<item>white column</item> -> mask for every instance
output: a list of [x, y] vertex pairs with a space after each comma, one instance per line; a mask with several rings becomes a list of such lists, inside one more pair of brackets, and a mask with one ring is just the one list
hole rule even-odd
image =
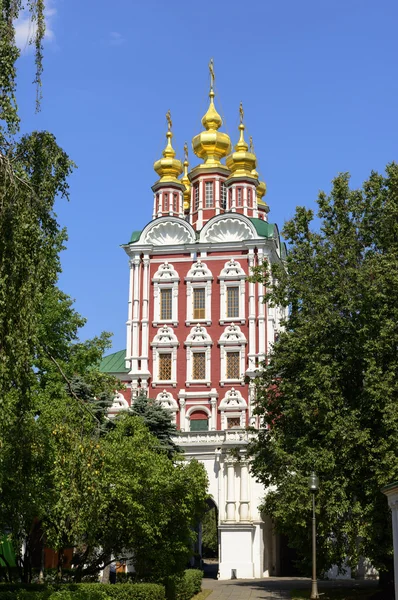
[[385, 487], [381, 490], [387, 497], [389, 506], [392, 512], [393, 545], [394, 553], [394, 571], [395, 593], [395, 598], [398, 598], [398, 482], [397, 482]]
[[248, 521], [250, 517], [249, 508], [249, 491], [248, 480], [249, 482], [248, 465], [244, 459], [241, 463], [240, 491], [240, 521]]
[[[257, 286], [258, 300], [258, 304], [259, 344], [258, 355], [259, 353], [259, 360], [261, 361], [265, 359], [266, 349], [266, 338], [265, 315], [264, 292], [264, 285], [258, 282]], [[264, 259], [263, 250], [262, 248], [258, 248], [258, 264], [261, 265]]]
[[130, 260], [129, 263], [130, 268], [129, 287], [128, 311], [127, 328], [126, 358], [126, 361], [129, 360], [128, 364], [126, 364], [126, 368], [131, 368], [131, 364], [130, 359], [132, 355], [132, 322], [133, 312], [132, 301], [133, 297], [134, 271], [134, 264], [132, 260]]
[[186, 403], [185, 399], [180, 398], [182, 399], [179, 399], [180, 409], [180, 431], [185, 431], [186, 427], [186, 410], [185, 405], [186, 407]]
[[136, 373], [138, 369], [139, 345], [139, 324], [140, 302], [140, 288], [139, 284], [140, 264], [140, 257], [138, 254], [133, 258], [134, 268], [133, 307], [132, 326], [132, 372]]
[[236, 212], [236, 187], [234, 186], [231, 187], [232, 193], [231, 211], [232, 212]]
[[216, 430], [217, 428], [217, 418], [216, 407], [217, 401], [215, 398], [211, 398], [210, 402], [211, 404], [211, 430]]
[[216, 215], [220, 214], [221, 196], [221, 187], [220, 180], [218, 177], [215, 181], [215, 205], [214, 203], [215, 209], [215, 213]]
[[[249, 333], [248, 356], [248, 371], [255, 371], [256, 367], [255, 361], [256, 349], [256, 325], [255, 321], [256, 317], [255, 306], [255, 283], [249, 281], [249, 313], [248, 317], [249, 325]], [[248, 265], [249, 269], [248, 273], [249, 277], [252, 273], [252, 270], [254, 266], [254, 250], [250, 248], [248, 258]]]
[[143, 263], [143, 281], [142, 304], [142, 316], [141, 321], [142, 327], [141, 350], [141, 369], [144, 373], [148, 371], [148, 362], [149, 340], [148, 336], [149, 332], [149, 256], [144, 254]]
[[231, 459], [230, 461], [226, 463], [227, 467], [227, 490], [226, 513], [226, 521], [235, 521], [235, 467], [234, 463]]

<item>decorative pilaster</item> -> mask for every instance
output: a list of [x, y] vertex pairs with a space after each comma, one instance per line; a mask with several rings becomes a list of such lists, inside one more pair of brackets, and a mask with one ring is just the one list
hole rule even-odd
[[141, 370], [143, 374], [148, 373], [148, 362], [149, 342], [148, 331], [149, 323], [149, 256], [145, 255], [143, 259], [143, 284], [142, 307], [142, 315], [141, 324], [142, 328], [141, 351]]
[[[248, 317], [249, 325], [249, 333], [248, 356], [248, 372], [254, 372], [256, 368], [256, 363], [255, 359], [256, 351], [256, 327], [255, 320], [256, 316], [255, 311], [255, 283], [250, 281], [249, 284], [249, 313]], [[249, 249], [248, 264], [249, 269], [248, 272], [249, 276], [251, 276], [254, 265], [254, 254], [253, 249]]]
[[248, 464], [244, 458], [241, 464], [240, 489], [240, 521], [247, 521], [250, 519], [249, 502], [249, 471]]
[[216, 408], [217, 402], [216, 398], [211, 398], [210, 402], [211, 404], [211, 430], [216, 430], [217, 428], [217, 415]]
[[180, 431], [185, 431], [186, 415], [186, 403], [185, 399], [180, 398], [179, 400], [180, 410]]
[[[258, 357], [260, 362], [265, 360], [266, 350], [266, 335], [265, 312], [264, 295], [265, 289], [262, 283], [257, 283], [258, 303], [258, 318], [259, 340]], [[258, 265], [260, 266], [264, 260], [263, 249], [259, 247], [258, 252]]]
[[234, 461], [230, 459], [226, 464], [227, 470], [227, 489], [226, 512], [226, 521], [235, 521], [235, 466]]
[[133, 293], [132, 320], [132, 349], [131, 372], [136, 375], [138, 369], [139, 345], [140, 305], [140, 280], [139, 276], [140, 266], [140, 257], [138, 254], [134, 256], [133, 263], [134, 272]]

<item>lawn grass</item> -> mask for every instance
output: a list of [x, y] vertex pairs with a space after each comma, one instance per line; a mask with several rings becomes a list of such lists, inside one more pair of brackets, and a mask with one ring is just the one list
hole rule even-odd
[[[338, 589], [331, 589], [319, 592], [320, 600], [369, 600], [373, 594], [374, 595], [377, 590], [373, 589], [358, 589], [352, 588], [344, 589], [340, 588]], [[310, 598], [310, 590], [293, 590], [291, 594], [292, 600], [302, 600]]]
[[193, 597], [192, 600], [204, 600], [211, 594], [213, 590], [209, 589], [205, 589], [207, 590], [203, 590], [198, 594]]

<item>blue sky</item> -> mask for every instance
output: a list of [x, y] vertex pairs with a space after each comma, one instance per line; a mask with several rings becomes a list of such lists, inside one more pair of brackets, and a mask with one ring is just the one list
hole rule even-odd
[[[26, 49], [19, 61], [19, 102], [24, 131], [47, 129], [55, 134], [59, 143], [79, 166], [70, 180], [71, 203], [59, 202], [56, 208], [60, 223], [69, 230], [68, 250], [62, 256], [61, 288], [76, 299], [76, 309], [89, 320], [81, 335], [88, 338], [104, 330], [114, 332], [114, 351], [125, 347], [125, 322], [127, 317], [128, 259], [119, 245], [128, 241], [132, 230], [141, 229], [152, 217], [153, 162], [159, 158], [165, 143], [165, 112], [170, 108], [173, 118], [174, 146], [181, 157], [183, 145], [202, 129], [200, 121], [207, 107], [209, 58], [214, 57], [216, 77], [216, 106], [224, 119], [224, 128], [236, 144], [239, 101], [243, 102], [248, 135], [253, 136], [260, 175], [267, 182], [271, 221], [282, 227], [298, 205], [314, 206], [319, 189], [330, 190], [330, 181], [338, 172], [350, 171], [353, 186], [359, 186], [372, 170], [383, 170], [387, 163], [398, 159], [398, 75], [398, 3], [394, 0], [271, 0], [194, 2], [179, 0], [52, 0], [48, 12], [48, 36], [45, 46], [42, 113], [34, 114], [33, 55]], [[21, 21], [17, 34], [24, 46], [28, 28]]]

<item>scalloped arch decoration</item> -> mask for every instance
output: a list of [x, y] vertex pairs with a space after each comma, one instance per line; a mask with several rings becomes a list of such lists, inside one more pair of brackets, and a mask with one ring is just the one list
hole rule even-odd
[[147, 232], [145, 236], [144, 243], [152, 244], [156, 246], [170, 245], [191, 243], [195, 241], [194, 236], [184, 224], [179, 223], [172, 221], [164, 221], [152, 226]]
[[233, 218], [225, 218], [216, 221], [205, 231], [203, 237], [204, 241], [220, 243], [227, 242], [234, 242], [252, 239], [254, 238], [253, 232], [249, 225], [239, 219]]

